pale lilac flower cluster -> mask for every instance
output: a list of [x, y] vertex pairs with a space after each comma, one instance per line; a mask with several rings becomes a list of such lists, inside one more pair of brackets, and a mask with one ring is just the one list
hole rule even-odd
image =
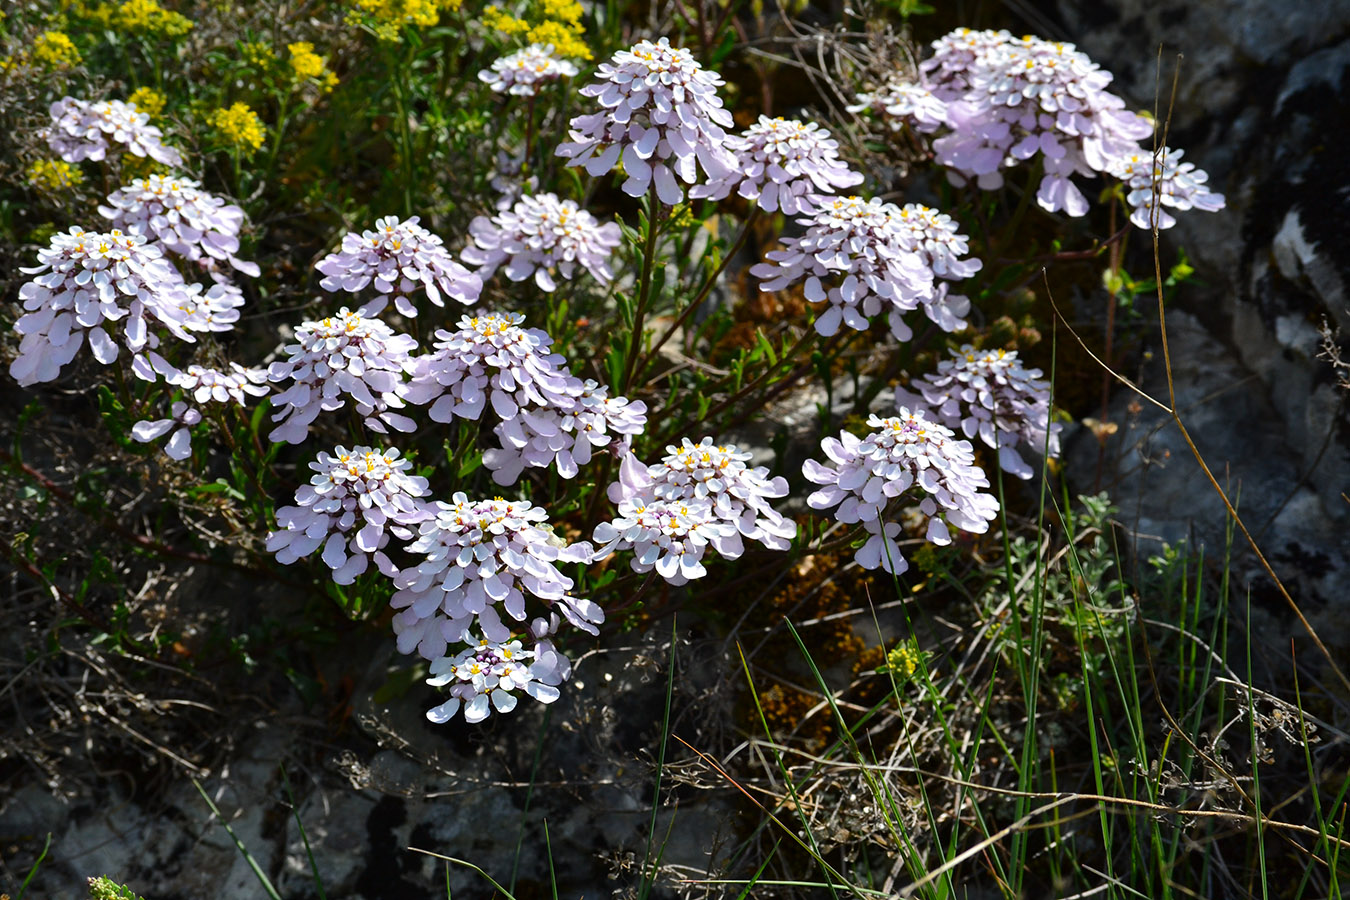
[[378, 315], [392, 299], [399, 313], [413, 318], [419, 314], [410, 295], [423, 291], [435, 306], [444, 306], [443, 294], [467, 305], [474, 303], [481, 293], [482, 281], [463, 266], [447, 251], [441, 238], [421, 227], [417, 215], [401, 222], [395, 215], [377, 220], [375, 229], [358, 234], [351, 232], [343, 237], [341, 250], [324, 258], [315, 267], [325, 276], [320, 283], [324, 290], [358, 293], [372, 284], [378, 296], [360, 309], [364, 315]]
[[862, 182], [864, 176], [851, 170], [838, 156], [839, 143], [815, 122], [809, 124], [761, 115], [758, 122], [748, 128], [744, 134], [728, 137], [724, 146], [737, 157], [738, 166], [722, 177], [691, 188], [690, 197], [723, 199], [735, 188], [740, 196], [756, 202], [766, 212], [780, 211], [788, 215], [811, 212], [813, 195], [833, 194], [839, 189], [852, 187]]
[[708, 574], [701, 560], [709, 546], [728, 558], [734, 558], [744, 550], [736, 525], [719, 520], [710, 500], [649, 500], [636, 496], [618, 503], [618, 514], [612, 521], [598, 524], [593, 536], [602, 546], [595, 551], [595, 559], [602, 559], [617, 550], [632, 549], [631, 569], [640, 574], [655, 571], [672, 586], [679, 586]]
[[894, 79], [876, 91], [856, 94], [856, 104], [846, 107], [847, 111], [857, 113], [870, 111], [883, 119], [892, 130], [900, 130], [906, 123], [921, 133], [933, 133], [947, 122], [947, 105], [925, 86]]
[[187, 284], [179, 308], [182, 314], [182, 323], [185, 330], [199, 332], [224, 332], [233, 329], [240, 316], [240, 309], [245, 302], [241, 289], [232, 283], [219, 281], [207, 287], [199, 283]]
[[621, 229], [613, 222], [603, 224], [572, 200], [561, 200], [551, 193], [520, 197], [511, 209], [490, 218], [482, 216], [475, 218], [469, 226], [474, 243], [463, 250], [461, 256], [467, 262], [478, 267], [477, 276], [484, 280], [489, 279], [499, 266], [505, 265], [505, 273], [511, 281], [520, 282], [532, 276], [540, 289], [551, 292], [557, 288], [555, 275], [571, 280], [579, 265], [601, 282], [608, 283], [614, 276], [607, 260], [621, 241]]
[[[1192, 209], [1216, 211], [1225, 207], [1224, 195], [1209, 190], [1207, 173], [1188, 162], [1181, 162], [1183, 151], [1162, 147], [1155, 156], [1143, 151], [1117, 161], [1111, 172], [1123, 182], [1128, 190], [1126, 202], [1134, 209], [1129, 220], [1139, 228], [1151, 230], [1155, 219], [1158, 229], [1168, 229], [1177, 222], [1166, 208], [1181, 211]], [[1154, 197], [1156, 183], [1159, 207], [1154, 214]]]
[[[198, 405], [209, 403], [234, 403], [241, 407], [248, 404], [248, 396], [261, 397], [268, 392], [266, 371], [261, 369], [248, 369], [230, 362], [231, 371], [225, 372], [192, 364], [184, 371], [173, 369], [165, 363], [165, 380], [170, 384], [181, 389]], [[133, 426], [132, 437], [139, 442], [149, 442], [163, 436], [177, 426], [163, 451], [173, 459], [182, 460], [190, 456], [190, 428], [202, 420], [201, 412], [184, 402], [177, 401], [171, 405], [171, 418], [139, 421]]]
[[600, 80], [581, 89], [581, 95], [597, 99], [603, 111], [574, 118], [570, 124], [570, 142], [559, 145], [556, 152], [569, 160], [568, 166], [584, 166], [591, 176], [604, 175], [621, 162], [628, 177], [621, 188], [630, 196], [642, 197], [654, 182], [657, 196], [664, 204], [675, 205], [684, 199], [675, 176], [692, 185], [701, 166], [709, 179], [721, 179], [736, 169], [736, 158], [725, 148], [726, 132], [734, 121], [715, 91], [724, 81], [715, 73], [704, 69], [686, 49], [672, 48], [664, 36], [656, 43], [645, 40], [614, 55], [612, 62], [600, 64], [596, 75]]
[[1061, 424], [1050, 424], [1050, 385], [1041, 379], [1041, 369], [1024, 369], [1015, 351], [1000, 350], [981, 351], [968, 344], [957, 350], [950, 351], [955, 358], [939, 362], [937, 373], [930, 373], [913, 384], [921, 397], [899, 386], [895, 393], [897, 407], [917, 408], [917, 404], [926, 403], [947, 427], [960, 430], [969, 438], [979, 437], [984, 444], [997, 451], [1001, 469], [1020, 478], [1030, 478], [1034, 472], [1016, 449], [1023, 445], [1038, 454], [1048, 451], [1050, 457], [1058, 457]]
[[429, 515], [419, 526], [419, 536], [407, 549], [425, 560], [398, 573], [390, 605], [399, 611], [392, 620], [400, 653], [417, 652], [430, 661], [444, 656], [449, 642], [459, 640], [467, 629], [475, 626], [489, 641], [510, 641], [512, 631], [502, 622], [498, 607], [518, 623], [526, 620], [526, 593], [544, 602], [577, 627], [594, 635], [605, 618], [598, 604], [568, 594], [575, 584], [556, 567], [561, 562], [585, 563], [593, 557], [590, 543], [564, 544], [546, 523], [546, 512], [525, 501], [490, 500], [470, 501], [464, 493], [456, 492], [451, 503], [439, 502], [427, 507]]
[[798, 221], [808, 229], [801, 238], [784, 238], [785, 250], [768, 252], [766, 261], [751, 268], [751, 274], [761, 279], [761, 291], [781, 290], [805, 278], [804, 297], [812, 303], [829, 302], [830, 308], [816, 319], [815, 329], [824, 336], [834, 335], [842, 323], [856, 330], [866, 330], [869, 319], [886, 309], [891, 332], [899, 340], [909, 340], [913, 335], [902, 314], [921, 307], [929, 318], [946, 331], [960, 330], [969, 304], [965, 298], [948, 294], [946, 280], [961, 280], [980, 268], [980, 261], [958, 259], [967, 249], [967, 239], [958, 233], [948, 217], [912, 203], [903, 210], [890, 203], [851, 196], [822, 203], [813, 216]]
[[[933, 43], [934, 55], [920, 65], [936, 98], [946, 104], [945, 123], [951, 132], [933, 141], [937, 161], [949, 167], [955, 183], [973, 180], [984, 190], [1002, 186], [1004, 170], [1039, 156], [1044, 171], [1036, 199], [1045, 210], [1081, 216], [1089, 209], [1087, 200], [1072, 178], [1105, 174], [1132, 180], [1123, 170], [1134, 157], [1150, 155], [1138, 143], [1153, 133], [1148, 119], [1126, 109], [1124, 100], [1107, 90], [1113, 78], [1071, 44], [1043, 40], [1033, 36], [1015, 37], [1005, 31], [975, 31], [960, 28]], [[1176, 208], [1220, 209], [1224, 199], [1202, 187], [1207, 176], [1191, 167], [1181, 174]], [[1154, 177], [1168, 178], [1168, 164], [1160, 165], [1156, 177], [1148, 163], [1143, 164], [1147, 176], [1130, 185], [1138, 191]], [[1148, 220], [1143, 197], [1136, 195], [1134, 223]], [[1192, 195], [1204, 199], [1191, 203]]]
[[705, 437], [697, 445], [684, 437], [681, 446], [666, 446], [667, 454], [658, 465], [646, 466], [631, 455], [622, 460], [619, 480], [608, 488], [608, 497], [617, 504], [629, 499], [709, 502], [715, 520], [735, 526], [735, 533], [722, 542], [731, 552], [719, 548], [719, 553], [732, 559], [743, 553], [742, 538], [757, 541], [769, 549], [787, 550], [796, 534], [796, 524], [774, 509], [768, 501], [788, 495], [788, 484], [782, 476], [771, 477], [767, 467], [750, 468], [746, 465], [752, 455], [731, 444], [714, 444], [712, 437]]
[[241, 209], [201, 189], [199, 182], [186, 178], [151, 174], [113, 192], [98, 210], [114, 227], [159, 243], [169, 252], [207, 267], [213, 261], [227, 263], [236, 270], [254, 277], [260, 274], [258, 264], [238, 259], [239, 235], [245, 215]]
[[487, 450], [482, 457], [495, 482], [502, 485], [515, 484], [524, 468], [554, 466], [563, 479], [576, 477], [580, 467], [589, 463], [595, 450], [608, 447], [619, 456], [629, 459], [630, 438], [645, 431], [647, 406], [643, 402], [608, 396], [608, 389], [593, 380], [580, 381], [573, 378], [580, 386], [580, 393], [566, 405], [522, 409], [518, 415], [503, 420], [493, 429], [502, 447]]
[[177, 401], [172, 404], [170, 418], [140, 421], [134, 424], [131, 432], [134, 440], [143, 443], [148, 443], [162, 437], [172, 431], [172, 435], [164, 448], [164, 453], [172, 459], [182, 461], [191, 455], [190, 429], [201, 422], [202, 418], [200, 411], [188, 406], [185, 402]]
[[420, 499], [429, 493], [426, 479], [409, 474], [412, 462], [400, 456], [398, 449], [378, 450], [363, 446], [348, 449], [339, 445], [331, 454], [321, 451], [310, 467], [316, 473], [307, 485], [301, 485], [296, 492], [296, 506], [281, 507], [276, 513], [279, 529], [267, 535], [266, 548], [287, 566], [323, 547], [322, 560], [333, 572], [333, 580], [340, 585], [350, 584], [367, 569], [372, 558], [381, 573], [393, 578], [399, 572], [384, 552], [391, 535], [405, 541], [414, 538], [414, 528], [430, 516]]
[[432, 723], [443, 724], [461, 711], [466, 722], [475, 723], [486, 719], [494, 709], [499, 713], [508, 713], [516, 707], [518, 700], [517, 692], [521, 692], [544, 704], [552, 703], [561, 695], [557, 687], [571, 675], [571, 664], [549, 641], [539, 640], [532, 649], [526, 649], [518, 639], [502, 642], [480, 638], [475, 640], [471, 632], [466, 631], [461, 639], [470, 645], [455, 656], [442, 656], [431, 663], [426, 683], [434, 687], [449, 686], [450, 699], [427, 711], [426, 716]]
[[133, 354], [133, 370], [137, 376], [150, 381], [173, 370], [156, 351], [160, 340], [153, 326], [162, 324], [178, 339], [193, 342], [186, 320], [191, 299], [180, 273], [164, 259], [159, 247], [147, 244], [144, 237], [117, 232], [101, 233], [72, 228], [68, 233], [54, 235], [48, 248], [39, 251], [39, 265], [18, 270], [34, 277], [20, 287], [19, 294], [25, 313], [13, 327], [23, 338], [9, 372], [23, 386], [55, 380], [87, 340], [94, 357], [105, 366], [119, 357], [119, 343]]
[[259, 368], [247, 368], [231, 361], [229, 372], [192, 364], [186, 370], [174, 373], [166, 379], [169, 383], [186, 391], [196, 403], [232, 403], [242, 406], [248, 405], [248, 396], [259, 397], [268, 394], [267, 371]]
[[524, 154], [515, 155], [502, 151], [497, 151], [495, 169], [489, 183], [490, 187], [499, 194], [493, 204], [495, 209], [503, 212], [510, 209], [522, 196], [537, 190], [538, 184], [537, 175], [524, 176]]
[[521, 96], [536, 96], [546, 83], [577, 75], [578, 69], [571, 61], [557, 57], [553, 44], [532, 44], [525, 48], [495, 60], [489, 69], [480, 70], [477, 76], [495, 92]]
[[867, 422], [874, 431], [863, 440], [848, 432], [822, 441], [822, 447], [834, 467], [808, 459], [802, 471], [810, 482], [823, 486], [808, 497], [810, 507], [823, 510], [838, 506], [833, 515], [842, 524], [862, 523], [870, 536], [854, 557], [862, 567], [901, 574], [909, 567], [896, 541], [901, 529], [887, 514], [888, 505], [917, 485], [924, 495], [918, 503], [918, 514], [927, 518], [926, 539], [941, 546], [951, 543], [948, 525], [973, 533], [984, 533], [999, 510], [995, 496], [980, 490], [990, 486], [984, 472], [975, 465], [971, 442], [956, 439], [953, 431], [926, 418], [923, 412], [900, 408], [898, 416], [884, 419], [872, 415]]
[[271, 441], [298, 444], [305, 440], [309, 428], [321, 411], [337, 410], [345, 405], [344, 395], [350, 397], [368, 429], [387, 434], [387, 426], [403, 432], [415, 431], [415, 424], [406, 417], [389, 410], [405, 407], [404, 395], [408, 388], [403, 375], [413, 368], [411, 353], [417, 342], [410, 336], [396, 334], [386, 323], [342, 308], [337, 315], [303, 323], [295, 332], [296, 343], [284, 347], [289, 358], [272, 363], [267, 374], [272, 382], [292, 382], [290, 387], [273, 398], [273, 421], [280, 423], [269, 435]]
[[563, 356], [548, 352], [553, 340], [542, 330], [522, 328], [523, 315], [506, 313], [491, 313], [461, 318], [457, 332], [437, 330], [433, 353], [416, 358], [406, 399], [418, 405], [431, 404], [429, 415], [434, 421], [447, 423], [456, 418], [478, 420], [489, 404], [502, 420], [513, 419], [522, 407], [570, 408], [582, 384], [566, 371]]
[[126, 151], [138, 157], [148, 157], [165, 165], [180, 166], [183, 162], [181, 153], [163, 143], [160, 129], [149, 124], [149, 116], [137, 110], [135, 105], [116, 100], [89, 102], [67, 96], [52, 103], [49, 109], [51, 125], [40, 133], [51, 148], [66, 162], [76, 162], [86, 159], [98, 161], [104, 159], [112, 143], [124, 145]]

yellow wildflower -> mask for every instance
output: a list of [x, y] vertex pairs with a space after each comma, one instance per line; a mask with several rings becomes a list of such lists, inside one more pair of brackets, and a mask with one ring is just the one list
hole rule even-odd
[[229, 107], [215, 110], [208, 117], [208, 121], [225, 139], [239, 148], [251, 152], [261, 147], [265, 136], [263, 124], [255, 112], [246, 103], [238, 102]]
[[889, 651], [886, 658], [886, 667], [894, 676], [897, 682], [904, 682], [914, 677], [923, 665], [924, 661], [924, 653], [918, 649], [916, 642], [910, 641], [901, 644]]
[[29, 168], [27, 173], [29, 183], [40, 190], [51, 193], [61, 191], [82, 183], [83, 179], [82, 172], [67, 162], [60, 160], [44, 160], [35, 161]]
[[[438, 23], [442, 11], [457, 11], [463, 0], [354, 0], [355, 12], [364, 13], [370, 20], [380, 40], [398, 40], [398, 28], [404, 25], [432, 26]], [[359, 17], [353, 21], [360, 21]]]
[[134, 91], [128, 98], [128, 102], [136, 107], [138, 111], [146, 114], [153, 120], [159, 117], [166, 105], [166, 99], [163, 94], [150, 87], [141, 87]]
[[46, 31], [33, 42], [31, 54], [35, 63], [49, 69], [61, 69], [73, 67], [81, 62], [81, 55], [69, 37], [61, 31]]
[[241, 57], [251, 66], [266, 70], [270, 67], [275, 60], [275, 53], [268, 44], [261, 42], [247, 42], [240, 47]]
[[530, 28], [525, 39], [531, 43], [553, 45], [556, 55], [565, 58], [574, 58], [588, 60], [592, 59], [592, 52], [580, 37], [581, 27], [552, 20], [547, 20]]
[[560, 21], [572, 24], [579, 24], [584, 11], [580, 3], [575, 0], [541, 0], [539, 7], [539, 12], [542, 18]]
[[320, 91], [325, 94], [331, 92], [338, 84], [339, 80], [335, 73], [330, 70], [325, 72], [320, 80]]
[[159, 37], [181, 37], [193, 28], [193, 21], [176, 12], [165, 9], [153, 0], [125, 0], [122, 4], [106, 13], [108, 24], [113, 28], [132, 33], [144, 33]]
[[496, 6], [488, 6], [482, 13], [481, 20], [487, 28], [509, 35], [523, 34], [529, 30], [529, 24], [525, 21], [514, 17], [506, 13]]
[[289, 44], [287, 48], [290, 55], [290, 64], [296, 78], [301, 80], [321, 77], [326, 67], [325, 59], [314, 52], [314, 48], [311, 42], [303, 41]]

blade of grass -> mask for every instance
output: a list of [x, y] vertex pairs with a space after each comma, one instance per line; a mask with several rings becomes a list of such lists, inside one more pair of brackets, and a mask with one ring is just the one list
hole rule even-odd
[[49, 832], [44, 843], [44, 846], [38, 857], [32, 866], [17, 893], [15, 900], [22, 900], [28, 887], [46, 856], [49, 850], [52, 838], [51, 832]]
[[661, 789], [669, 734], [670, 714], [672, 705], [677, 627], [676, 617], [672, 617], [671, 640], [667, 664], [667, 685], [657, 769], [647, 843], [644, 855], [642, 881], [638, 896], [643, 900], [648, 897], [655, 879], [651, 856], [655, 837], [657, 817], [660, 806]]
[[[478, 866], [467, 861], [411, 846], [407, 848], [410, 852], [420, 853], [467, 868], [477, 873], [496, 889], [507, 900], [516, 900], [513, 894], [493, 879], [488, 873]], [[449, 898], [450, 891], [448, 873], [447, 876], [447, 898]]]
[[202, 786], [194, 777], [191, 781], [233, 842], [238, 850], [252, 870], [266, 893], [273, 900], [282, 900], [279, 894], [256, 860], [240, 840]]
[[283, 780], [283, 786], [290, 804], [309, 860], [318, 898], [318, 900], [326, 900], [321, 876], [302, 821], [299, 815], [298, 806], [295, 800], [284, 764], [280, 768]]

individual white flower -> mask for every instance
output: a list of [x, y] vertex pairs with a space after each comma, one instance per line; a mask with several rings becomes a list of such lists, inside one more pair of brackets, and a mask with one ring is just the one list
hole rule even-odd
[[495, 92], [523, 96], [536, 96], [546, 83], [559, 80], [564, 77], [575, 77], [578, 71], [574, 63], [556, 56], [554, 45], [534, 43], [525, 48], [495, 60], [489, 69], [480, 70], [477, 76]]
[[478, 420], [489, 403], [503, 421], [515, 417], [522, 406], [570, 408], [583, 384], [567, 372], [562, 355], [548, 353], [552, 340], [543, 330], [522, 328], [523, 315], [507, 313], [489, 313], [462, 317], [456, 332], [436, 331], [434, 351], [415, 360], [407, 401], [420, 405], [431, 403], [429, 415], [434, 421], [447, 423], [456, 418]]
[[477, 275], [486, 281], [502, 264], [510, 281], [522, 281], [532, 276], [540, 289], [551, 292], [557, 288], [555, 274], [570, 280], [579, 265], [602, 283], [608, 283], [614, 277], [607, 260], [621, 241], [621, 229], [613, 221], [603, 225], [573, 200], [561, 200], [553, 193], [521, 197], [512, 209], [490, 218], [479, 215], [468, 227], [474, 243], [462, 250], [461, 259], [479, 267]]
[[715, 73], [704, 69], [686, 49], [671, 47], [666, 36], [654, 43], [645, 39], [597, 68], [597, 81], [581, 89], [581, 95], [596, 98], [603, 111], [574, 118], [570, 124], [570, 141], [557, 146], [557, 154], [568, 159], [568, 166], [585, 166], [588, 173], [598, 178], [622, 163], [627, 178], [621, 189], [634, 198], [644, 196], [654, 183], [659, 201], [671, 206], [685, 199], [675, 177], [694, 185], [700, 166], [711, 180], [723, 177], [736, 167], [735, 157], [725, 148], [725, 131], [734, 121], [715, 91], [724, 81]]
[[475, 723], [486, 719], [494, 709], [499, 713], [508, 713], [516, 707], [520, 691], [543, 704], [552, 703], [561, 695], [557, 687], [570, 676], [571, 664], [549, 641], [540, 641], [531, 649], [526, 649], [518, 639], [501, 642], [475, 637], [467, 631], [461, 638], [471, 645], [453, 657], [443, 656], [432, 661], [426, 683], [435, 687], [449, 686], [450, 699], [428, 711], [427, 719], [441, 725], [462, 710], [466, 722]]
[[261, 273], [257, 264], [239, 259], [235, 255], [240, 247], [239, 236], [244, 220], [243, 210], [202, 189], [198, 182], [189, 178], [156, 174], [140, 179], [113, 192], [98, 210], [115, 228], [159, 242], [169, 252], [193, 262], [205, 259], [227, 263], [236, 270], [255, 277]]
[[589, 464], [594, 451], [608, 447], [618, 450], [616, 455], [626, 455], [631, 437], [645, 431], [647, 406], [641, 401], [631, 401], [623, 397], [609, 398], [607, 388], [587, 379], [569, 406], [522, 409], [518, 415], [502, 421], [493, 429], [502, 447], [486, 450], [483, 463], [493, 474], [493, 480], [500, 485], [514, 485], [524, 468], [554, 466], [561, 478], [570, 479], [578, 475], [579, 467]]
[[452, 503], [436, 502], [408, 551], [425, 557], [422, 562], [402, 570], [395, 579], [396, 591], [389, 604], [400, 612], [392, 619], [400, 652], [416, 651], [431, 661], [444, 655], [448, 641], [457, 640], [466, 628], [477, 627], [489, 640], [508, 641], [511, 632], [502, 622], [498, 607], [518, 623], [527, 620], [527, 594], [542, 601], [577, 627], [595, 635], [605, 615], [596, 603], [569, 594], [575, 583], [556, 567], [561, 562], [589, 562], [592, 547], [584, 542], [568, 546], [556, 538], [546, 523], [546, 512], [525, 501], [490, 500], [470, 501], [464, 493], [456, 492]]
[[690, 189], [690, 197], [723, 199], [733, 190], [768, 212], [781, 211], [787, 215], [811, 212], [811, 196], [834, 194], [838, 189], [856, 186], [863, 181], [863, 176], [851, 170], [838, 156], [839, 143], [815, 122], [809, 124], [761, 115], [757, 123], [749, 127], [743, 135], [727, 137], [726, 148], [736, 156], [739, 165], [726, 175]]
[[636, 573], [656, 572], [671, 585], [679, 586], [708, 574], [701, 560], [709, 545], [725, 558], [736, 558], [744, 549], [735, 525], [719, 520], [709, 500], [646, 500], [636, 497], [618, 503], [618, 514], [612, 521], [599, 523], [593, 537], [601, 546], [594, 552], [596, 561], [617, 550], [631, 549], [634, 554], [630, 564]]
[[415, 526], [430, 516], [419, 499], [429, 493], [426, 479], [409, 474], [411, 460], [401, 457], [397, 449], [380, 450], [358, 445], [349, 450], [339, 445], [332, 454], [322, 451], [309, 467], [316, 473], [308, 484], [299, 486], [295, 496], [297, 505], [279, 508], [275, 513], [279, 528], [268, 535], [265, 547], [287, 566], [323, 547], [322, 560], [333, 572], [333, 581], [344, 586], [365, 572], [371, 558], [384, 575], [394, 577], [399, 572], [384, 552], [391, 536], [410, 541]]
[[767, 467], [749, 468], [746, 464], [752, 455], [731, 444], [714, 444], [712, 437], [704, 437], [698, 445], [684, 437], [681, 446], [666, 446], [667, 454], [660, 463], [648, 467], [629, 455], [621, 463], [619, 480], [609, 487], [608, 496], [615, 504], [627, 500], [708, 501], [716, 519], [735, 527], [737, 534], [724, 541], [732, 553], [718, 552], [727, 557], [739, 556], [742, 537], [759, 542], [770, 549], [787, 550], [796, 534], [796, 524], [782, 516], [768, 501], [788, 495], [788, 484], [782, 476], [771, 477]]
[[920, 133], [932, 133], [947, 122], [947, 105], [924, 86], [895, 79], [876, 91], [856, 94], [856, 104], [846, 107], [847, 111], [857, 113], [869, 111], [881, 116], [892, 130], [899, 130], [907, 123]]
[[951, 352], [954, 358], [939, 362], [938, 369], [912, 384], [922, 394], [922, 398], [900, 387], [896, 389], [896, 407], [915, 408], [915, 402], [920, 400], [930, 406], [947, 427], [961, 430], [968, 438], [978, 436], [985, 445], [998, 451], [1000, 465], [1003, 470], [1022, 478], [1032, 478], [1033, 470], [1019, 454], [1017, 447], [1024, 446], [1038, 454], [1047, 451], [1052, 458], [1059, 455], [1059, 435], [1062, 425], [1050, 423], [1050, 385], [1041, 379], [1041, 369], [1024, 369], [1015, 351], [996, 350], [980, 351], [968, 344]]
[[171, 418], [140, 421], [134, 424], [132, 430], [132, 438], [138, 442], [147, 443], [153, 441], [172, 431], [172, 435], [163, 450], [170, 458], [181, 461], [191, 456], [190, 429], [201, 422], [202, 418], [200, 411], [189, 407], [183, 402], [173, 402], [171, 409]]
[[105, 159], [111, 143], [123, 145], [126, 151], [138, 157], [148, 157], [166, 165], [181, 166], [184, 160], [178, 151], [162, 143], [162, 131], [149, 123], [149, 116], [137, 110], [136, 105], [114, 100], [91, 103], [68, 96], [52, 103], [49, 109], [51, 124], [40, 133], [51, 148], [68, 163], [88, 159], [97, 161]]
[[948, 525], [973, 533], [984, 533], [997, 514], [999, 504], [994, 496], [981, 490], [990, 486], [984, 472], [976, 466], [970, 441], [958, 440], [950, 429], [926, 418], [924, 412], [901, 408], [897, 416], [884, 419], [871, 415], [867, 423], [874, 431], [862, 440], [848, 432], [822, 440], [822, 447], [834, 467], [808, 459], [802, 470], [808, 480], [822, 486], [807, 499], [813, 509], [835, 508], [834, 519], [845, 524], [864, 523], [871, 536], [855, 557], [859, 564], [868, 569], [880, 567], [897, 575], [909, 568], [894, 539], [899, 532], [897, 523], [887, 520], [890, 503], [916, 487], [925, 495], [918, 499], [918, 514], [927, 519], [926, 538], [936, 545], [951, 543]]
[[163, 258], [159, 247], [148, 245], [143, 237], [119, 232], [101, 233], [72, 228], [68, 233], [54, 235], [48, 248], [39, 251], [39, 266], [18, 269], [22, 274], [36, 276], [19, 287], [19, 297], [25, 311], [13, 327], [22, 337], [17, 356], [10, 365], [10, 374], [23, 386], [54, 380], [87, 341], [94, 358], [106, 366], [117, 359], [122, 346], [133, 354], [132, 372], [148, 381], [173, 370], [155, 350], [160, 345], [155, 325], [165, 326], [175, 337], [188, 342], [195, 340], [185, 326], [191, 299], [179, 272]]
[[411, 295], [423, 291], [435, 306], [444, 306], [443, 294], [467, 305], [474, 303], [481, 293], [482, 281], [463, 266], [447, 251], [441, 238], [421, 227], [417, 215], [401, 222], [395, 215], [377, 220], [375, 229], [358, 234], [352, 232], [344, 236], [340, 250], [324, 258], [315, 267], [325, 276], [319, 283], [324, 290], [358, 293], [372, 284], [378, 296], [360, 309], [364, 315], [378, 315], [392, 298], [396, 309], [405, 316], [414, 317], [418, 314]]
[[271, 364], [267, 375], [272, 382], [291, 382], [291, 386], [273, 398], [273, 421], [280, 423], [269, 435], [271, 441], [299, 444], [305, 440], [309, 428], [321, 411], [333, 411], [345, 405], [344, 395], [350, 397], [368, 429], [387, 434], [387, 426], [406, 433], [416, 430], [411, 418], [390, 411], [403, 407], [407, 385], [402, 378], [413, 366], [410, 354], [417, 344], [411, 336], [395, 334], [387, 324], [343, 307], [337, 315], [305, 322], [295, 331], [296, 343], [283, 348], [288, 358]]

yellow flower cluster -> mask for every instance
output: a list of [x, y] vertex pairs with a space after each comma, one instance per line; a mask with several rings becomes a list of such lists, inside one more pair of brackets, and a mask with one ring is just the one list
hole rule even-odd
[[899, 645], [888, 652], [886, 659], [887, 668], [891, 671], [899, 682], [907, 681], [915, 675], [923, 664], [924, 659], [923, 653], [911, 642]]
[[38, 160], [29, 167], [27, 174], [29, 183], [40, 190], [53, 193], [78, 185], [83, 181], [82, 172], [67, 162], [60, 160]]
[[31, 50], [31, 58], [36, 64], [49, 69], [61, 69], [73, 67], [81, 62], [81, 55], [69, 37], [61, 31], [46, 31], [33, 42]]
[[267, 70], [275, 60], [275, 54], [273, 50], [268, 44], [261, 42], [249, 42], [241, 45], [241, 56], [251, 66]]
[[461, 6], [463, 0], [354, 0], [354, 11], [359, 17], [354, 20], [349, 16], [349, 21], [361, 21], [358, 14], [364, 14], [370, 21], [380, 41], [399, 41], [399, 29], [405, 25], [428, 27], [438, 24], [442, 11], [457, 11]]
[[581, 20], [583, 10], [578, 0], [538, 0], [537, 4], [526, 14], [526, 18], [518, 18], [495, 6], [489, 6], [483, 11], [480, 20], [487, 28], [508, 36], [523, 36], [526, 42], [532, 44], [552, 44], [557, 55], [564, 58], [593, 59], [593, 54], [583, 40], [584, 30]]
[[256, 150], [262, 146], [265, 134], [262, 122], [255, 112], [245, 103], [238, 102], [229, 107], [215, 110], [208, 115], [208, 121], [225, 139], [239, 148], [251, 152]]
[[127, 102], [135, 106], [137, 110], [147, 115], [153, 120], [160, 116], [166, 106], [166, 97], [158, 91], [149, 87], [141, 87], [134, 91], [128, 98]]
[[108, 28], [129, 33], [140, 33], [162, 38], [174, 38], [183, 36], [193, 28], [192, 20], [176, 12], [166, 9], [153, 0], [124, 0], [120, 3], [90, 3], [79, 0], [71, 6], [71, 13], [92, 20]]
[[313, 79], [318, 82], [321, 92], [326, 93], [332, 90], [338, 82], [337, 76], [327, 68], [326, 58], [315, 53], [312, 42], [295, 42], [288, 45], [291, 67], [296, 79], [301, 81]]

